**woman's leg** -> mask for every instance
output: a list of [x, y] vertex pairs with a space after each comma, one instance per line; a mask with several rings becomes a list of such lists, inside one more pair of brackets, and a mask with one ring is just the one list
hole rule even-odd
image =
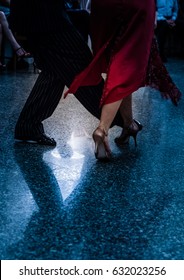
[[106, 104], [103, 106], [100, 120], [99, 126], [103, 128], [107, 133], [117, 112], [119, 110], [124, 123], [123, 127], [126, 128], [130, 126], [133, 120], [132, 105], [132, 95], [130, 95], [125, 98], [116, 102], [108, 104]]
[[[138, 132], [142, 129], [142, 125], [137, 121], [133, 119], [132, 106], [132, 95], [129, 95], [129, 96], [122, 100], [113, 103], [107, 104], [103, 106], [100, 120], [99, 125], [93, 134], [93, 138], [95, 143], [95, 155], [97, 159], [104, 160], [109, 159], [111, 154], [110, 148], [108, 144], [108, 131], [117, 112], [119, 110], [123, 120], [124, 126], [122, 133], [119, 137], [115, 139], [115, 142], [121, 146], [128, 142], [131, 135], [134, 139], [135, 143], [136, 146], [136, 137]], [[116, 142], [120, 141], [120, 143]]]
[[122, 117], [124, 125], [123, 129], [120, 135], [120, 136], [115, 138], [115, 143], [119, 146], [123, 146], [129, 142], [130, 135], [131, 136], [133, 136], [135, 141], [135, 146], [136, 144], [136, 136], [138, 132], [142, 129], [142, 125], [136, 120], [133, 119], [132, 104], [132, 95], [130, 95], [126, 97], [121, 104], [120, 109], [120, 113]]
[[26, 57], [30, 55], [30, 53], [26, 52], [20, 45], [16, 40], [12, 32], [9, 28], [9, 25], [5, 15], [1, 10], [0, 13], [0, 23], [2, 26], [3, 32], [4, 30], [5, 35], [9, 41], [12, 47], [15, 51], [18, 57]]
[[123, 100], [120, 100], [113, 103], [103, 105], [100, 121], [99, 126], [100, 127], [106, 132], [107, 135], [109, 129], [111, 125], [113, 120], [114, 120], [116, 114], [121, 105], [122, 101]]
[[16, 53], [17, 56], [20, 57], [26, 57], [30, 56], [30, 53], [26, 52], [20, 45], [16, 40], [12, 32], [9, 28], [9, 25], [5, 15], [1, 10], [0, 12], [0, 23], [2, 26], [3, 32], [4, 30], [5, 35], [9, 41], [12, 47]]
[[120, 113], [122, 117], [124, 125], [124, 128], [126, 128], [130, 126], [133, 120], [132, 103], [132, 95], [130, 95], [123, 99], [123, 100], [120, 107]]
[[107, 139], [108, 133], [108, 131], [115, 117], [117, 112], [121, 105], [122, 101], [123, 100], [120, 100], [113, 103], [103, 105], [102, 109], [101, 116], [99, 124], [97, 128], [93, 133], [93, 139], [95, 143], [95, 155], [97, 159], [102, 160], [106, 160], [110, 158], [111, 156], [111, 151], [108, 142], [108, 137]]
[[7, 38], [10, 42], [14, 50], [15, 50], [21, 47], [16, 40], [12, 32], [9, 28], [9, 26], [8, 22], [4, 13], [0, 11], [0, 22], [2, 26], [4, 32]]

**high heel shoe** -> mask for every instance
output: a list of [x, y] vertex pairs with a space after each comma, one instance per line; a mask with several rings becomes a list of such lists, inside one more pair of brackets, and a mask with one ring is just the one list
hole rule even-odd
[[95, 155], [96, 159], [106, 161], [104, 160], [109, 160], [111, 157], [111, 151], [107, 141], [107, 134], [103, 128], [99, 127], [93, 132], [93, 139], [95, 143]]
[[23, 58], [30, 57], [30, 53], [25, 51], [22, 47], [19, 47], [19, 48], [15, 50], [15, 52], [18, 57], [19, 58]]
[[124, 129], [123, 130], [120, 136], [114, 139], [115, 142], [118, 146], [123, 147], [124, 145], [129, 143], [129, 140], [131, 136], [132, 136], [134, 140], [135, 146], [137, 146], [137, 142], [136, 138], [139, 131], [141, 131], [143, 127], [141, 123], [139, 121], [135, 120], [133, 120], [129, 127]]

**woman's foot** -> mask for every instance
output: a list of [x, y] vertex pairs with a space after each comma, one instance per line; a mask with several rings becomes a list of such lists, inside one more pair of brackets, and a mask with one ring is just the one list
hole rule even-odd
[[107, 134], [103, 128], [99, 127], [93, 132], [93, 139], [95, 143], [95, 155], [96, 159], [106, 161], [104, 160], [109, 160], [111, 157], [111, 151], [108, 142]]
[[21, 46], [20, 48], [19, 48], [15, 50], [16, 54], [19, 58], [23, 58], [31, 56], [30, 55], [30, 53], [25, 51]]
[[134, 138], [135, 146], [137, 146], [137, 140], [136, 142], [137, 133], [142, 130], [142, 126], [143, 127], [141, 123], [136, 120], [133, 120], [131, 124], [126, 128], [124, 128], [120, 136], [114, 139], [115, 142], [118, 146], [123, 147], [124, 145], [129, 143], [129, 140], [131, 136]]

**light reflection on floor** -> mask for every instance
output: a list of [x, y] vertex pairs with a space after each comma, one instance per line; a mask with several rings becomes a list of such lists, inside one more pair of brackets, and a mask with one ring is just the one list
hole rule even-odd
[[[69, 144], [72, 150], [72, 155], [68, 158], [62, 158], [62, 156], [59, 152], [57, 148], [57, 146], [54, 150], [47, 152], [43, 155], [43, 159], [53, 171], [53, 173], [60, 187], [61, 192], [63, 200], [64, 201], [68, 198], [73, 191], [77, 185], [80, 179], [82, 170], [83, 170], [83, 164], [85, 159], [85, 155], [81, 153], [80, 147], [83, 142], [84, 144], [82, 137], [76, 136], [75, 137], [75, 133], [72, 133], [71, 137], [67, 144]], [[84, 137], [85, 139], [85, 134]]]

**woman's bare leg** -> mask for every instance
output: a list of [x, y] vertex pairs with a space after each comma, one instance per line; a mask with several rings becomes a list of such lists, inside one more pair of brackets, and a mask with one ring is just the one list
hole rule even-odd
[[96, 158], [102, 160], [107, 159], [109, 158], [111, 153], [110, 148], [108, 144], [108, 140], [107, 135], [108, 135], [108, 131], [115, 116], [118, 110], [120, 110], [121, 115], [123, 119], [124, 124], [124, 128], [120, 136], [121, 137], [115, 138], [115, 142], [120, 145], [125, 145], [123, 144], [128, 143], [130, 136], [133, 136], [135, 143], [135, 145], [137, 145], [136, 140], [137, 133], [142, 129], [142, 125], [138, 122], [134, 120], [133, 121], [132, 104], [132, 95], [130, 95], [124, 99], [118, 101], [113, 103], [107, 104], [104, 105], [102, 109], [101, 118], [99, 124], [99, 125], [93, 134], [93, 138], [95, 143], [95, 154]]
[[100, 117], [99, 127], [103, 128], [106, 132], [107, 133], [117, 112], [121, 105], [122, 101], [123, 100], [119, 100], [119, 101], [108, 104], [105, 104], [102, 109], [101, 118]]
[[116, 102], [108, 104], [105, 104], [102, 109], [101, 117], [99, 125], [101, 127], [107, 132], [108, 132], [110, 126], [118, 110], [119, 110], [123, 120], [124, 126], [124, 128], [126, 128], [130, 126], [133, 120], [132, 103], [132, 95], [130, 95], [125, 98]]
[[137, 121], [133, 119], [132, 104], [132, 95], [129, 95], [123, 100], [119, 109], [124, 123], [123, 129], [120, 135], [120, 136], [115, 138], [115, 143], [119, 146], [123, 146], [128, 143], [129, 143], [129, 138], [134, 135], [135, 145], [137, 145], [136, 142], [136, 136], [138, 132], [142, 129], [142, 124]]
[[0, 23], [4, 32], [5, 35], [9, 41], [12, 47], [16, 53], [17, 56], [20, 57], [26, 57], [30, 56], [30, 53], [25, 51], [16, 40], [10, 28], [9, 29], [9, 25], [5, 15], [4, 12], [0, 11]]
[[3, 12], [0, 12], [0, 23], [2, 26], [3, 30], [5, 34], [5, 35], [9, 41], [13, 48], [15, 50], [21, 47], [16, 40], [11, 30], [9, 29], [9, 25], [5, 15]]
[[124, 128], [126, 128], [130, 126], [133, 120], [132, 103], [132, 95], [130, 95], [123, 99], [123, 100], [121, 104], [119, 109], [120, 111], [120, 113], [122, 117], [124, 125]]
[[106, 104], [103, 106], [100, 120], [99, 124], [97, 128], [93, 133], [93, 137], [95, 144], [95, 155], [97, 159], [101, 160], [105, 160], [110, 158], [111, 154], [110, 147], [109, 147], [107, 135], [108, 135], [108, 131], [117, 112], [120, 106], [121, 106], [122, 100], [119, 100], [119, 101], [108, 104]]

